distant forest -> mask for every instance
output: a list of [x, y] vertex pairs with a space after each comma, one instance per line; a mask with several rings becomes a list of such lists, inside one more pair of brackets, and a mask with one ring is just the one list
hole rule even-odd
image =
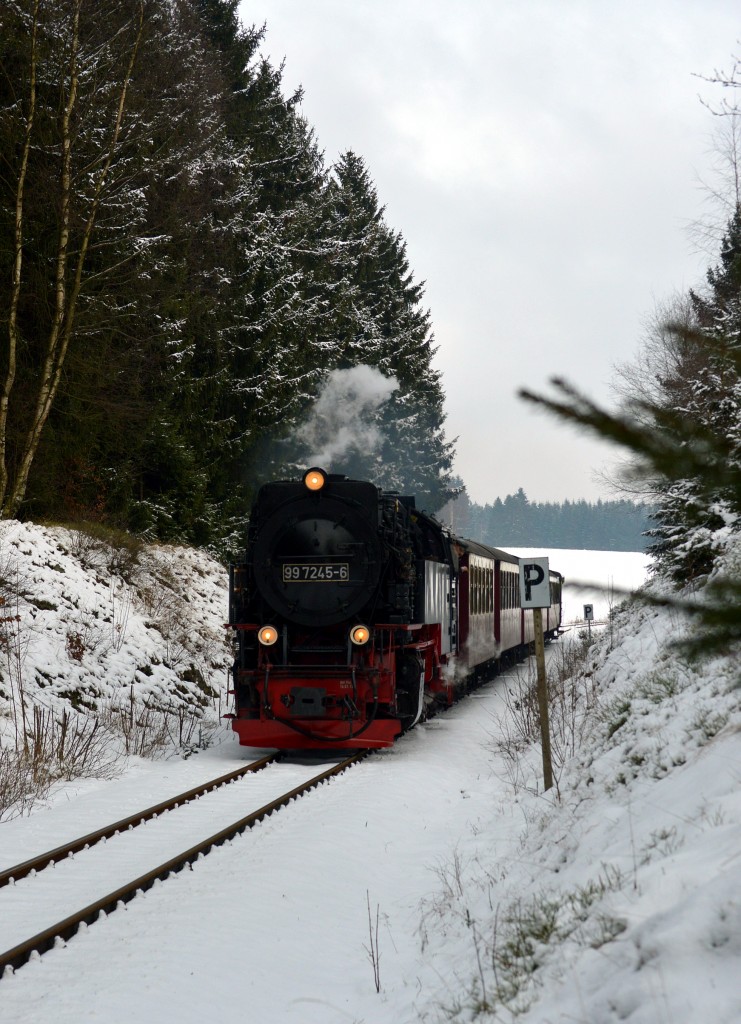
[[644, 551], [651, 542], [645, 534], [651, 527], [650, 506], [626, 500], [588, 502], [583, 499], [574, 501], [531, 503], [521, 487], [515, 494], [483, 506], [472, 502], [465, 489], [446, 505], [439, 516], [456, 534], [496, 547], [547, 547], [577, 549], [626, 551]]

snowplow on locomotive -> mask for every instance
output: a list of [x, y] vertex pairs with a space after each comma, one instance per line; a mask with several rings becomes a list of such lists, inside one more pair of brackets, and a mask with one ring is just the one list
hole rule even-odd
[[[250, 518], [245, 558], [231, 565], [229, 623], [237, 638], [233, 675], [234, 712], [231, 724], [243, 745], [289, 749], [344, 749], [386, 747], [437, 705], [449, 705], [471, 681], [493, 671], [503, 659], [524, 654], [532, 637], [532, 613], [520, 611], [516, 587], [519, 561], [508, 553], [454, 536], [435, 519], [416, 508], [414, 499], [313, 467], [300, 480], [268, 483], [259, 490]], [[556, 636], [560, 625], [561, 575], [551, 572], [552, 605], [543, 615], [546, 638]]]

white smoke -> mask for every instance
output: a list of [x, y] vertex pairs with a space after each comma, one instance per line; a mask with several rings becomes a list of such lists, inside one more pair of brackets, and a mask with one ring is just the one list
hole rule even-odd
[[380, 449], [383, 438], [377, 424], [377, 414], [398, 386], [396, 378], [385, 376], [378, 370], [365, 364], [348, 369], [331, 371], [324, 384], [307, 423], [298, 430], [297, 437], [311, 452], [309, 463], [331, 469], [334, 462], [355, 450], [370, 454]]

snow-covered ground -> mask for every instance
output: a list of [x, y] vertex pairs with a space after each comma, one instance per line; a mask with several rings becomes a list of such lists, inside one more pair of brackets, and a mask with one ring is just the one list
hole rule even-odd
[[645, 583], [651, 558], [643, 552], [626, 552], [536, 548], [532, 549], [507, 548], [509, 552], [520, 557], [548, 557], [550, 569], [558, 571], [565, 577], [566, 585], [563, 594], [563, 623], [567, 625], [576, 621], [583, 621], [583, 604], [593, 604], [595, 620], [606, 620], [611, 608], [617, 607], [624, 598], [625, 592], [633, 592]]
[[203, 553], [189, 548], [160, 545], [138, 545], [134, 540], [114, 535], [97, 537], [83, 531], [6, 521], [0, 523], [0, 698], [17, 703], [26, 697], [43, 708], [57, 708], [61, 699], [74, 708], [96, 708], [112, 718], [134, 701], [175, 714], [190, 706], [211, 711], [223, 697], [230, 656], [225, 634], [227, 582], [223, 568]]
[[[528, 663], [485, 686], [445, 714], [415, 729], [392, 749], [374, 756], [47, 954], [0, 980], [1, 1024], [243, 1021], [251, 1024], [367, 1024], [517, 1019], [526, 1024], [698, 1024], [737, 1024], [741, 1017], [738, 965], [741, 948], [741, 691], [731, 688], [737, 666], [729, 657], [691, 669], [668, 645], [684, 628], [674, 613], [632, 609], [620, 613], [587, 652], [583, 677], [556, 702], [553, 721], [557, 787], [542, 793], [539, 745], [528, 742], [521, 696]], [[163, 637], [132, 581], [124, 639], [120, 638], [107, 568], [72, 570], [66, 533], [7, 523], [1, 551], [29, 581], [18, 609], [28, 638], [23, 669], [31, 691], [38, 670], [47, 701], [68, 689], [68, 677], [103, 701], [132, 683], [163, 703], [169, 679], [202, 694], [221, 685], [224, 658], [218, 631], [224, 616], [225, 580], [204, 555], [173, 549], [145, 554], [181, 568], [189, 599], [180, 609], [177, 664], [162, 655]], [[212, 733], [210, 747], [185, 759], [130, 759], [119, 777], [60, 783], [29, 815], [0, 823], [0, 867], [255, 758], [223, 726]], [[634, 583], [635, 562], [645, 556], [552, 551], [550, 564], [572, 579], [594, 579], [602, 590]], [[103, 636], [78, 662], [67, 646], [77, 604]], [[584, 644], [573, 630], [550, 648], [554, 668]], [[6, 908], [18, 905], [27, 880], [18, 883]], [[203, 713], [216, 715], [211, 697]]]

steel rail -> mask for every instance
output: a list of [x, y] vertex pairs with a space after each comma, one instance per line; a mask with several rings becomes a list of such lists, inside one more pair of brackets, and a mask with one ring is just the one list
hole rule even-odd
[[134, 827], [182, 804], [186, 804], [222, 786], [242, 778], [247, 774], [259, 771], [281, 758], [281, 754], [271, 754], [247, 765], [127, 817], [0, 872], [0, 889], [12, 881], [17, 881], [27, 876], [33, 871], [39, 871], [46, 867], [117, 833]]
[[153, 886], [156, 881], [162, 880], [190, 865], [201, 855], [235, 837], [300, 796], [315, 788], [331, 777], [341, 773], [373, 752], [367, 749], [355, 753], [338, 764], [303, 783], [275, 800], [226, 827], [210, 837], [72, 915], [0, 955], [0, 979], [4, 976], [6, 968], [16, 969], [27, 963], [35, 952], [41, 955], [55, 946], [58, 940], [65, 941], [71, 938], [83, 923], [89, 925], [99, 919], [101, 913], [105, 916]]

